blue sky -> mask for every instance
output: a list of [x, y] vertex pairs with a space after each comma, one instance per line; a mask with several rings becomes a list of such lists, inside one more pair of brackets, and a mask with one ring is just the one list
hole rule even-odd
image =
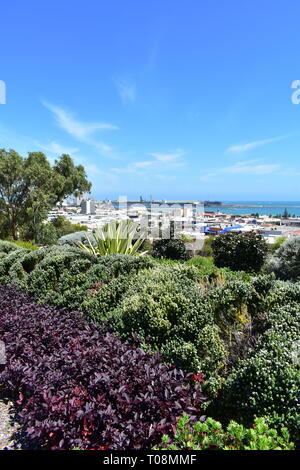
[[28, 151], [44, 151], [53, 162], [62, 152], [70, 153], [76, 162], [84, 165], [93, 184], [92, 196], [99, 198], [114, 198], [120, 195], [162, 198], [241, 200], [300, 200], [300, 106], [292, 103], [292, 82], [300, 78], [300, 37], [299, 32], [300, 2], [296, 0], [118, 0], [52, 1], [45, 2], [13, 0], [1, 4], [0, 53], [0, 79], [6, 83], [6, 105], [0, 105], [0, 147], [13, 148], [25, 156]]

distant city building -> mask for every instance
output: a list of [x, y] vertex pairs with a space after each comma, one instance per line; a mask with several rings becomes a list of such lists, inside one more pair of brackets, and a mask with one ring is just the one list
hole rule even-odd
[[88, 214], [94, 215], [96, 212], [96, 205], [94, 200], [90, 199], [83, 199], [81, 202], [80, 207], [81, 205], [81, 214], [90, 215]]

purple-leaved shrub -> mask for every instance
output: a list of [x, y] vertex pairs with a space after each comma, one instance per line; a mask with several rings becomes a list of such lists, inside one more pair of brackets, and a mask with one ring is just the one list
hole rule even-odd
[[88, 449], [149, 449], [160, 442], [163, 434], [173, 435], [177, 417], [186, 413], [196, 418], [199, 414], [201, 405], [204, 400], [200, 383], [169, 364], [165, 364], [159, 355], [144, 351], [136, 344], [130, 345], [92, 323], [87, 323], [80, 313], [35, 304], [24, 294], [12, 287], [0, 286], [0, 340], [5, 341], [7, 361], [5, 369], [0, 374], [0, 386], [16, 399], [20, 408], [20, 417], [32, 448], [69, 449], [75, 448]]

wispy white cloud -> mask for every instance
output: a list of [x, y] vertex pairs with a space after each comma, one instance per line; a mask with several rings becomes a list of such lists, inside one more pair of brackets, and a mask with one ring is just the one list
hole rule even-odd
[[242, 144], [239, 144], [231, 146], [227, 149], [225, 153], [241, 153], [246, 152], [255, 148], [276, 142], [287, 138], [291, 136], [289, 135], [285, 135], [283, 136], [279, 136], [267, 139], [254, 141]]
[[181, 149], [176, 149], [176, 151], [172, 153], [148, 153], [147, 155], [154, 157], [157, 161], [164, 162], [169, 162], [180, 159], [182, 157], [187, 153]]
[[59, 126], [71, 135], [79, 140], [84, 140], [90, 137], [95, 131], [100, 130], [114, 130], [119, 128], [114, 125], [108, 123], [98, 122], [85, 122], [77, 120], [71, 113], [60, 107], [51, 104], [46, 102], [42, 102], [54, 115]]
[[280, 165], [276, 164], [270, 164], [250, 165], [238, 163], [237, 164], [227, 167], [220, 169], [221, 174], [222, 173], [241, 174], [256, 175], [264, 175], [268, 174], [273, 173], [280, 168]]
[[260, 160], [250, 160], [246, 161], [238, 162], [233, 165], [217, 169], [213, 169], [209, 172], [199, 177], [199, 180], [203, 182], [212, 182], [216, 180], [216, 178], [221, 176], [225, 174], [250, 175], [265, 175], [273, 173], [279, 170], [282, 167], [278, 164], [265, 164], [261, 163], [257, 164]]
[[124, 104], [129, 103], [134, 103], [136, 99], [136, 84], [134, 81], [126, 79], [115, 79], [114, 82], [116, 86], [121, 99]]
[[98, 151], [105, 156], [113, 157], [112, 147], [94, 137], [93, 136], [96, 131], [111, 130], [116, 130], [118, 127], [109, 123], [101, 122], [87, 122], [81, 121], [74, 117], [74, 115], [61, 107], [51, 104], [47, 102], [43, 102], [44, 106], [51, 111], [59, 127], [65, 131], [78, 141], [91, 145]]
[[36, 145], [42, 149], [53, 154], [58, 155], [67, 154], [72, 155], [79, 152], [79, 149], [77, 148], [64, 146], [54, 141], [53, 141], [48, 144], [42, 144], [36, 141]]
[[210, 182], [214, 181], [216, 176], [217, 176], [217, 173], [216, 172], [212, 173], [214, 172], [210, 173], [208, 173], [204, 175], [200, 176], [199, 180], [203, 182]]
[[147, 167], [152, 166], [154, 162], [152, 161], [138, 161], [134, 163], [134, 166], [138, 168], [143, 168]]
[[87, 169], [88, 174], [92, 176], [96, 175], [101, 177], [101, 176], [107, 180], [114, 182], [118, 180], [118, 176], [108, 171], [105, 171], [99, 168], [97, 165], [93, 164], [88, 164], [86, 165], [85, 166], [86, 171]]
[[161, 172], [166, 171], [184, 166], [187, 162], [180, 160], [185, 154], [184, 150], [178, 149], [172, 153], [147, 153], [147, 155], [154, 158], [151, 160], [147, 160], [132, 162], [128, 166], [121, 168], [112, 168], [111, 171], [121, 173], [130, 173], [145, 174], [145, 171], [149, 172], [150, 171], [157, 171]]

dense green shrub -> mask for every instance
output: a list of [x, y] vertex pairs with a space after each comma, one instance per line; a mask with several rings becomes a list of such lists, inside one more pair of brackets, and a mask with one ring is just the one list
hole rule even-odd
[[272, 285], [267, 294], [263, 299], [263, 302], [261, 308], [267, 311], [271, 311], [280, 306], [290, 305], [292, 304], [300, 306], [300, 282], [291, 283], [280, 281], [274, 281]]
[[295, 238], [288, 239], [281, 245], [275, 253], [273, 257], [267, 262], [266, 269], [270, 272], [274, 272], [276, 276], [280, 279], [287, 280], [296, 280], [298, 277], [300, 280], [300, 237], [293, 237]]
[[[142, 269], [149, 269], [155, 263], [148, 257], [141, 257], [113, 255], [98, 259], [94, 256], [75, 247], [65, 246], [53, 246], [55, 247], [41, 248], [34, 252], [27, 250], [12, 252], [4, 259], [0, 259], [0, 277], [3, 281], [7, 281], [16, 284], [25, 289], [36, 297], [39, 302], [47, 302], [59, 306], [63, 306], [73, 309], [83, 310], [82, 304], [86, 303], [91, 293], [98, 290], [100, 285], [109, 283], [122, 274], [132, 275]], [[100, 303], [99, 310], [103, 309]]]
[[221, 267], [227, 267], [235, 271], [258, 272], [262, 267], [266, 258], [268, 250], [267, 244], [263, 237], [253, 232], [247, 233], [231, 233], [221, 234], [215, 237], [212, 243], [213, 256], [216, 266]]
[[14, 240], [14, 244], [25, 249], [27, 249], [33, 251], [38, 249], [40, 247], [37, 245], [32, 241], [28, 241], [16, 240], [15, 242]]
[[0, 260], [0, 282], [6, 282], [9, 278], [9, 271], [12, 266], [16, 263], [18, 263], [21, 258], [27, 253], [30, 253], [30, 250], [26, 250], [22, 248], [16, 248], [18, 249], [11, 250], [5, 257], [1, 257]]
[[205, 236], [204, 243], [200, 253], [202, 257], [211, 257], [213, 256], [212, 243], [214, 239], [214, 236]]
[[58, 237], [60, 237], [73, 233], [81, 231], [87, 231], [88, 227], [85, 225], [79, 224], [81, 223], [74, 224], [70, 221], [64, 216], [57, 216], [48, 223], [52, 225], [56, 229]]
[[264, 416], [271, 425], [276, 427], [287, 426], [291, 431], [295, 439], [300, 440], [300, 416], [299, 412], [300, 392], [300, 316], [299, 305], [292, 304], [279, 308], [275, 311], [268, 314], [266, 321], [266, 330], [259, 339], [255, 352], [250, 358], [243, 360], [227, 379], [222, 394], [221, 406], [217, 404], [228, 417], [242, 419], [246, 424], [251, 422], [254, 416]]
[[273, 244], [271, 244], [269, 245], [269, 249], [270, 253], [275, 253], [279, 248], [286, 240], [286, 237], [280, 236], [282, 237], [276, 237], [276, 239]]
[[[58, 216], [48, 222], [41, 224], [38, 230], [37, 237], [37, 242], [41, 245], [47, 246], [56, 244], [62, 237], [63, 240], [65, 236], [68, 241], [68, 237], [74, 233], [78, 232], [82, 232], [86, 233], [88, 228], [84, 225], [71, 223], [66, 217], [62, 216]], [[69, 239], [74, 240], [71, 236]]]
[[216, 273], [218, 270], [213, 261], [212, 258], [200, 256], [196, 256], [191, 259], [187, 261], [187, 265], [191, 265], [196, 267], [198, 269], [200, 276], [208, 276], [212, 274], [212, 273]]
[[89, 269], [97, 263], [96, 258], [87, 253], [82, 253], [81, 249], [69, 247], [52, 247], [44, 250], [43, 257], [28, 277], [27, 282], [27, 287], [29, 292], [35, 295], [39, 302], [48, 302], [58, 306], [64, 306], [72, 309], [78, 307], [82, 301], [83, 292], [82, 287], [86, 281], [86, 274]]
[[[220, 378], [218, 372], [224, 365], [226, 353], [218, 328], [214, 321], [214, 312], [210, 300], [196, 284], [198, 274], [196, 268], [179, 265], [175, 266], [158, 266], [148, 271], [142, 271], [129, 281], [125, 280], [126, 290], [123, 290], [124, 279], [120, 279], [121, 284], [117, 281], [101, 289], [95, 296], [104, 310], [106, 301], [111, 309], [113, 303], [117, 302], [110, 312], [111, 320], [109, 324], [123, 339], [130, 339], [132, 334], [137, 334], [147, 342], [151, 344], [152, 348], [160, 350], [168, 360], [173, 361], [185, 369], [194, 372], [202, 370], [206, 380], [207, 387], [214, 391], [220, 386]], [[93, 319], [97, 319], [93, 297], [85, 305], [87, 310], [94, 312]], [[101, 310], [98, 315], [102, 315]]]
[[185, 414], [178, 420], [176, 428], [175, 438], [171, 438], [167, 435], [163, 436], [161, 445], [155, 448], [157, 450], [292, 450], [296, 447], [290, 440], [289, 431], [285, 428], [281, 428], [280, 433], [275, 429], [270, 428], [263, 418], [257, 418], [252, 428], [246, 428], [237, 422], [231, 421], [224, 430], [221, 423], [211, 418], [191, 424], [189, 415]]
[[11, 252], [12, 251], [16, 251], [14, 250], [18, 249], [18, 245], [15, 243], [7, 241], [1, 240], [0, 241], [0, 252], [2, 253], [6, 253], [6, 254]]
[[38, 230], [36, 238], [38, 244], [44, 246], [56, 245], [58, 238], [58, 234], [56, 228], [50, 223], [43, 223], [45, 224], [41, 224]]
[[154, 241], [153, 244], [152, 256], [155, 258], [165, 258], [174, 260], [185, 261], [189, 258], [186, 249], [185, 244], [182, 240], [178, 239], [170, 238], [172, 239], [163, 239]]
[[[270, 275], [258, 275], [254, 277], [248, 273], [231, 271], [227, 268], [215, 268], [210, 260], [197, 257], [191, 262], [183, 263], [165, 259], [117, 255], [98, 257], [72, 246], [56, 246], [30, 251], [5, 242], [0, 245], [0, 281], [17, 284], [30, 292], [38, 301], [78, 310], [95, 322], [106, 325], [124, 339], [132, 341], [132, 336], [139, 335], [146, 347], [164, 354], [165, 358], [188, 371], [197, 372], [202, 370], [205, 380], [204, 389], [211, 399], [226, 380], [222, 405], [217, 401], [217, 407], [222, 409], [222, 418], [242, 417], [246, 423], [253, 421], [253, 417], [266, 415], [272, 425], [288, 425], [294, 432], [297, 425], [294, 393], [297, 375], [294, 362], [286, 362], [285, 357], [291, 350], [299, 324], [300, 284], [275, 281]], [[272, 390], [269, 395], [270, 383]]]

